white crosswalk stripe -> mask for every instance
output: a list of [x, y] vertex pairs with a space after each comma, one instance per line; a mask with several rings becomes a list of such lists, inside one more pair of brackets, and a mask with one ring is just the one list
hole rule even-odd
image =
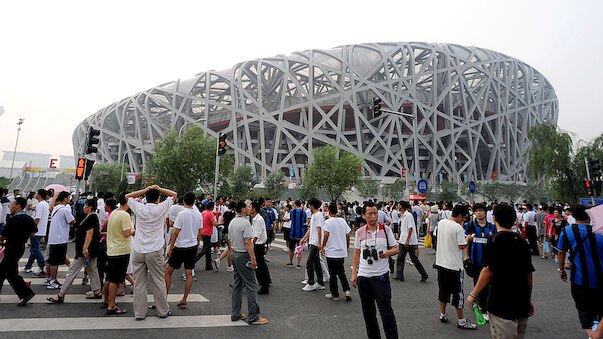
[[[86, 299], [86, 295], [82, 294], [67, 294], [65, 297], [65, 303], [100, 303], [101, 299]], [[50, 302], [46, 299], [54, 296], [57, 294], [36, 294], [28, 303], [42, 303], [46, 304]], [[16, 304], [21, 300], [15, 295], [0, 295], [0, 304]], [[199, 294], [189, 294], [186, 302], [209, 302], [208, 299]], [[179, 302], [183, 296], [182, 294], [168, 294], [167, 302]], [[133, 295], [124, 295], [126, 296], [116, 298], [119, 303], [133, 303]], [[151, 293], [147, 297], [149, 303], [155, 302]]]
[[38, 318], [0, 319], [0, 332], [46, 331], [54, 331], [59, 330], [63, 331], [74, 330], [102, 330], [117, 329], [121, 330], [134, 329], [177, 328], [201, 328], [214, 327], [237, 326], [247, 326], [248, 324], [242, 320], [232, 322], [229, 315], [203, 315], [199, 316], [174, 316], [163, 319], [156, 317], [149, 317], [142, 321], [136, 321], [131, 317], [123, 316], [111, 317], [110, 321], [98, 321], [107, 318], [99, 317], [61, 318]]

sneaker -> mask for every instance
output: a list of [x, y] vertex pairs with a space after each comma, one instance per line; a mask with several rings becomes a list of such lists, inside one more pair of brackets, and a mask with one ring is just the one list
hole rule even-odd
[[47, 287], [47, 289], [60, 289], [61, 287], [61, 285], [56, 281], [52, 281]]
[[289, 252], [290, 250], [286, 247], [284, 247], [283, 250], [283, 252]]
[[304, 285], [308, 283], [306, 278], [305, 280], [301, 281], [301, 284], [305, 284]]
[[302, 265], [298, 264], [297, 264], [296, 268], [301, 269], [302, 267]]
[[226, 269], [227, 272], [232, 272], [234, 271], [234, 267], [232, 266], [228, 266]]
[[447, 315], [445, 314], [441, 314], [439, 318], [441, 323], [447, 323], [448, 321]]
[[292, 263], [288, 263], [284, 265], [288, 267], [290, 268], [293, 268], [293, 264]]
[[23, 269], [22, 272], [27, 273], [32, 273], [32, 269], [31, 268], [27, 268], [27, 267]]
[[197, 281], [197, 276], [195, 275], [192, 276], [193, 280], [193, 281]]
[[43, 283], [42, 285], [45, 286], [49, 286], [50, 284], [50, 279], [46, 278], [46, 279]]
[[170, 310], [168, 310], [168, 312], [166, 314], [162, 315], [159, 316], [160, 319], [164, 319], [168, 318], [168, 317], [173, 315], [172, 311]]
[[46, 272], [42, 271], [40, 271], [31, 275], [35, 278], [45, 278], [46, 276]]
[[82, 280], [81, 285], [86, 286], [88, 283], [89, 282], [89, 278], [87, 277], [83, 277]]
[[346, 301], [350, 301], [352, 300], [350, 291], [345, 291], [345, 293]]
[[214, 261], [216, 269], [217, 270], [219, 270], [220, 262], [220, 261], [217, 257]]
[[258, 318], [258, 319], [250, 323], [253, 325], [263, 325], [268, 323], [268, 320], [264, 318]]
[[182, 280], [185, 281], [186, 281], [186, 274], [184, 273], [182, 273]]
[[333, 297], [331, 293], [327, 293], [329, 294], [325, 294], [324, 297], [327, 299], [333, 299]]
[[317, 284], [312, 285], [306, 284], [302, 289], [302, 290], [307, 292], [309, 291], [313, 291], [317, 288], [315, 287]]
[[318, 284], [320, 283], [315, 283], [314, 285], [315, 289], [321, 290], [325, 289], [324, 285]]
[[460, 324], [457, 320], [457, 328], [462, 329], [477, 329], [477, 325], [475, 323], [471, 323], [471, 322], [467, 320], [462, 324]]

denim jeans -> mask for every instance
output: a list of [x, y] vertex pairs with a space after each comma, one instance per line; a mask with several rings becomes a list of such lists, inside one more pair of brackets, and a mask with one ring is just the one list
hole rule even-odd
[[249, 322], [256, 321], [260, 316], [260, 309], [257, 300], [257, 284], [254, 270], [247, 266], [251, 259], [247, 252], [240, 252], [232, 251], [232, 260], [234, 268], [234, 282], [232, 296], [232, 307], [231, 320], [235, 321], [241, 319], [242, 292], [244, 286], [247, 290], [248, 311], [247, 320]]
[[35, 260], [37, 260], [38, 267], [42, 270], [44, 270], [45, 264], [45, 260], [43, 255], [40, 249], [40, 242], [42, 237], [38, 236], [30, 237], [30, 255], [27, 263], [24, 268], [31, 269]]

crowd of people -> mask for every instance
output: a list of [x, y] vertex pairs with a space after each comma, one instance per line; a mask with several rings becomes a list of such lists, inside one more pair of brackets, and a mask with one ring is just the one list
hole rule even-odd
[[[39, 190], [23, 198], [17, 189], [10, 196], [2, 189], [0, 212], [0, 240], [3, 246], [0, 264], [0, 290], [6, 278], [20, 299], [19, 306], [24, 306], [36, 295], [19, 273], [42, 279], [47, 289], [58, 290], [57, 296], [47, 298], [49, 303], [62, 303], [79, 273], [84, 270], [83, 284], [89, 284], [88, 299], [97, 299], [108, 315], [126, 314], [130, 311], [117, 305], [117, 297], [127, 293], [126, 280], [132, 286], [134, 319], [144, 321], [150, 308], [162, 319], [173, 315], [167, 301], [174, 271], [184, 268], [185, 291], [177, 307], [184, 310], [194, 281], [196, 263], [205, 256], [205, 270], [219, 269], [222, 262], [227, 261], [226, 271], [233, 272], [231, 319], [259, 325], [269, 322], [261, 316], [257, 294], [270, 295], [271, 278], [267, 254], [277, 233], [282, 232], [288, 254], [287, 267], [300, 269], [304, 251], [306, 262], [302, 291], [324, 290], [329, 282], [327, 299], [352, 301], [351, 287], [357, 287], [368, 338], [382, 337], [376, 317], [379, 311], [386, 338], [398, 338], [398, 330], [391, 302], [391, 283], [405, 281], [404, 269], [407, 263], [417, 270], [423, 283], [430, 278], [420, 259], [420, 247], [433, 247], [437, 276], [440, 323], [448, 323], [447, 305], [451, 304], [457, 316], [456, 326], [463, 330], [477, 329], [477, 325], [465, 317], [466, 306], [488, 320], [493, 338], [522, 338], [525, 334], [529, 317], [535, 313], [531, 298], [534, 268], [531, 257], [553, 258], [561, 280], [571, 282], [571, 290], [582, 326], [590, 337], [601, 338], [603, 328], [592, 329], [603, 318], [603, 235], [594, 232], [585, 206], [556, 203], [551, 205], [492, 203], [467, 203], [403, 201], [325, 202], [312, 198], [307, 201], [273, 201], [268, 198], [249, 201], [221, 197], [197, 196], [190, 192], [180, 196], [168, 189], [153, 185], [134, 193], [85, 193], [76, 199], [70, 193]], [[465, 275], [473, 279], [473, 290], [464, 297], [463, 284]], [[351, 279], [346, 276], [345, 261], [352, 245]], [[18, 266], [27, 242], [30, 252], [27, 262], [21, 270]], [[59, 282], [57, 272], [60, 265], [68, 266], [64, 282]], [[243, 288], [247, 290], [248, 314], [242, 313]], [[152, 292], [154, 301], [149, 307], [147, 300], [147, 285]], [[67, 256], [70, 240], [75, 246], [73, 259]]]

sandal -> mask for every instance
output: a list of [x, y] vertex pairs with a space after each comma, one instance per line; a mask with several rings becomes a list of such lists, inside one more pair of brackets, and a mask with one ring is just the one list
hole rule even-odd
[[117, 307], [113, 309], [107, 309], [106, 314], [109, 315], [121, 315], [127, 313], [127, 310], [125, 309], [120, 309]]
[[154, 304], [150, 305], [152, 306], [148, 306], [148, 309], [156, 309], [156, 305]]
[[126, 294], [125, 295], [125, 290], [120, 293], [116, 294], [116, 296], [121, 297], [121, 296], [125, 296]]
[[47, 298], [47, 300], [51, 303], [60, 304], [64, 303], [64, 296], [56, 295], [57, 299], [56, 299], [52, 297]]
[[86, 299], [102, 299], [103, 297], [102, 293], [98, 293], [98, 294], [93, 292], [93, 294], [91, 294], [87, 293]]
[[178, 309], [185, 309], [187, 308], [186, 303], [187, 302], [183, 302], [181, 301], [176, 305], [180, 308]]
[[101, 305], [100, 308], [103, 309], [107, 309], [109, 305], [108, 303], [102, 302], [101, 301]]

